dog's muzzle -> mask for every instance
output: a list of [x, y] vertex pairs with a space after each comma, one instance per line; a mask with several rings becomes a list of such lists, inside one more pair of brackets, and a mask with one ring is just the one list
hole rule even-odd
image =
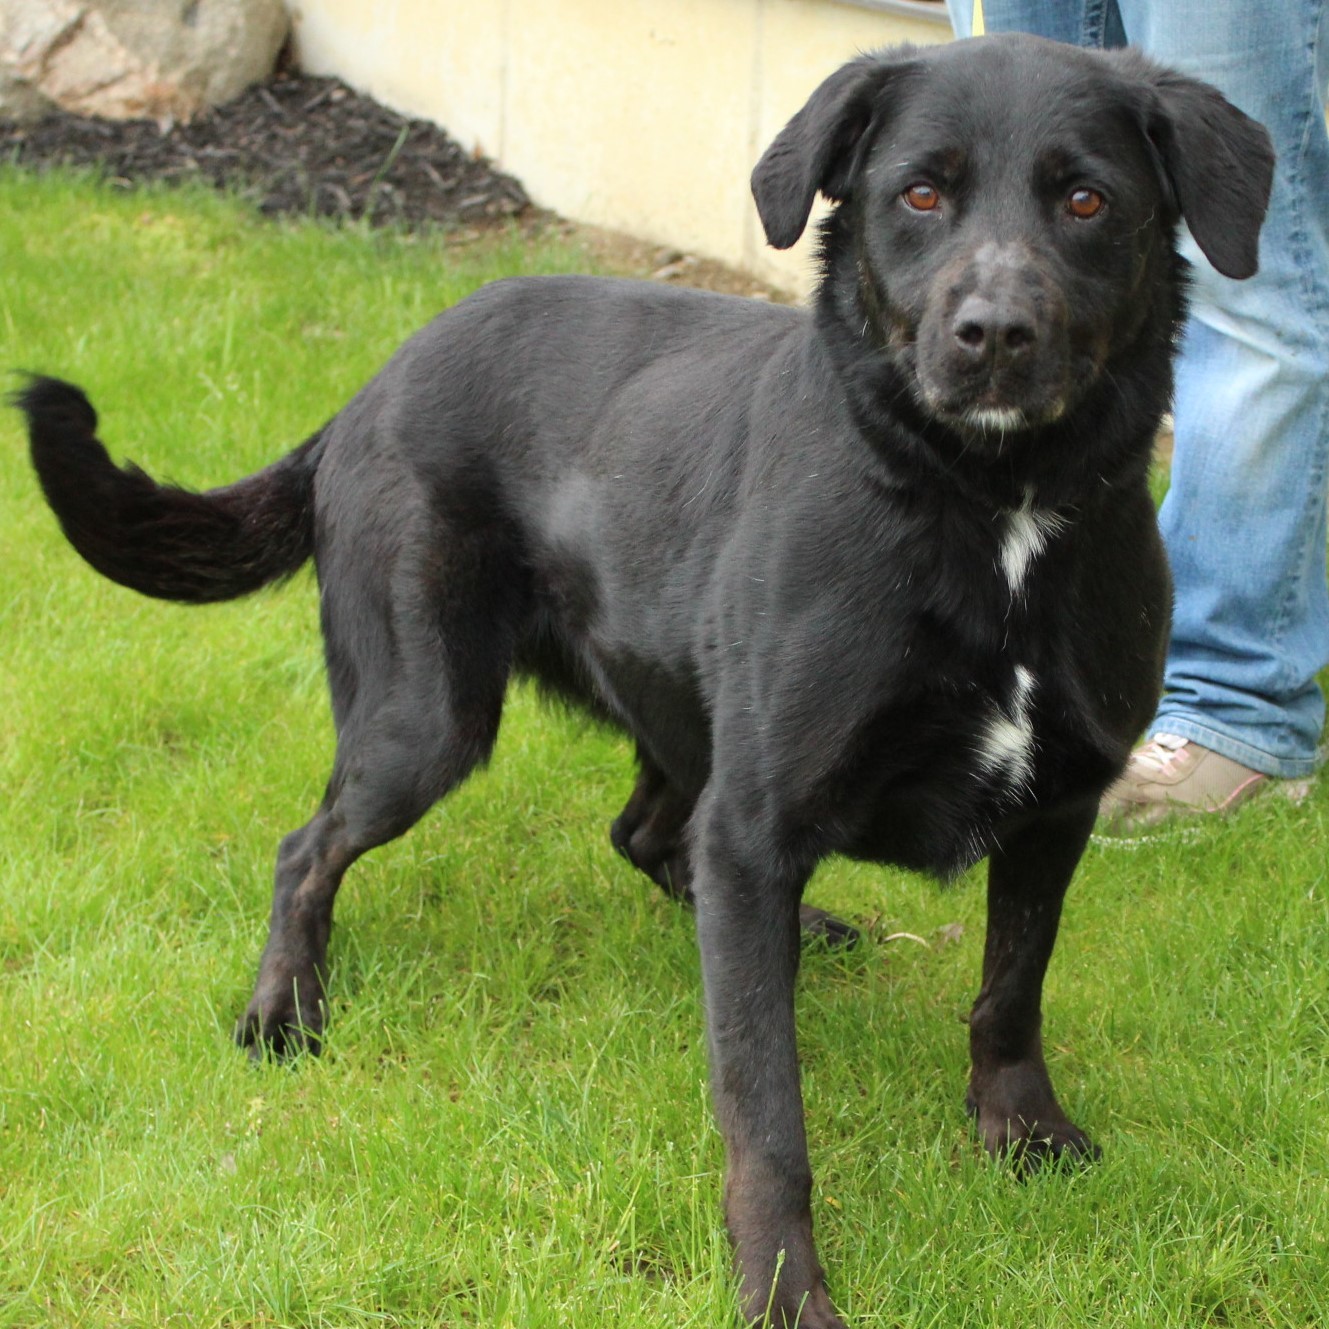
[[924, 400], [938, 419], [973, 430], [1003, 433], [1050, 423], [1064, 411], [1068, 391], [1066, 321], [1060, 300], [1031, 253], [1021, 247], [986, 244], [968, 260], [939, 273], [919, 330], [917, 372]]

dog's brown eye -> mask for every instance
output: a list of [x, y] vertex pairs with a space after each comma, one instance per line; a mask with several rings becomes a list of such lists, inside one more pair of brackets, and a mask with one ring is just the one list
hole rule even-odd
[[1106, 200], [1098, 191], [1088, 188], [1080, 188], [1075, 190], [1068, 196], [1066, 206], [1072, 216], [1080, 220], [1089, 220], [1100, 214], [1106, 205]]
[[941, 201], [940, 194], [933, 186], [920, 182], [912, 185], [904, 191], [902, 196], [907, 205], [914, 210], [922, 212], [928, 212], [936, 209]]

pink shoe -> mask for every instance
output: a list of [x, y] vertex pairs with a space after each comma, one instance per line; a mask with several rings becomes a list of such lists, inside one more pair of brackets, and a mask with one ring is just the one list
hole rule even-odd
[[1309, 792], [1310, 781], [1266, 776], [1184, 737], [1159, 733], [1133, 752], [1122, 775], [1105, 793], [1100, 804], [1097, 831], [1102, 834], [1124, 834], [1155, 827], [1169, 819], [1208, 813], [1225, 814], [1263, 792], [1277, 792], [1297, 803]]

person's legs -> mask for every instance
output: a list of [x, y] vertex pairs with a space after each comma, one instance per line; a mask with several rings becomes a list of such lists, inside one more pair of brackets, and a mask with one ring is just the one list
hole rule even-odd
[[[986, 33], [1024, 32], [1076, 45], [1092, 47], [1115, 46], [1125, 44], [1116, 0], [983, 0], [982, 8]], [[975, 0], [945, 0], [954, 31], [958, 38], [973, 35]]]
[[1218, 276], [1188, 242], [1195, 273], [1191, 315], [1178, 365], [1172, 485], [1159, 517], [1177, 585], [1163, 701], [1149, 733], [1179, 735], [1265, 775], [1297, 778], [1313, 772], [1325, 706], [1315, 675], [1329, 660], [1329, 590], [1326, 586], [1326, 488], [1329, 471], [1329, 138], [1325, 130], [1325, 0], [1272, 0], [1256, 8], [1236, 0], [1119, 0], [1126, 36], [1162, 62], [1210, 82], [1270, 130], [1279, 157], [1269, 215], [1261, 238], [1261, 272], [1245, 283]]

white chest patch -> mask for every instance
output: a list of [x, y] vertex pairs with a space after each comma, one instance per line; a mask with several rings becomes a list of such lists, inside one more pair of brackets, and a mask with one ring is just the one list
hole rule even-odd
[[1018, 594], [1031, 564], [1043, 551], [1049, 539], [1062, 528], [1064, 521], [1054, 510], [1034, 508], [1032, 489], [1026, 489], [1023, 502], [1019, 508], [1008, 511], [1005, 517], [1005, 529], [999, 549], [998, 558], [1012, 595]]
[[1034, 763], [1034, 730], [1029, 708], [1037, 680], [1023, 664], [1014, 667], [1014, 685], [1008, 704], [995, 709], [979, 736], [978, 761], [980, 769], [990, 774], [1003, 773], [1013, 789], [1017, 791], [1027, 787], [1032, 779]]

